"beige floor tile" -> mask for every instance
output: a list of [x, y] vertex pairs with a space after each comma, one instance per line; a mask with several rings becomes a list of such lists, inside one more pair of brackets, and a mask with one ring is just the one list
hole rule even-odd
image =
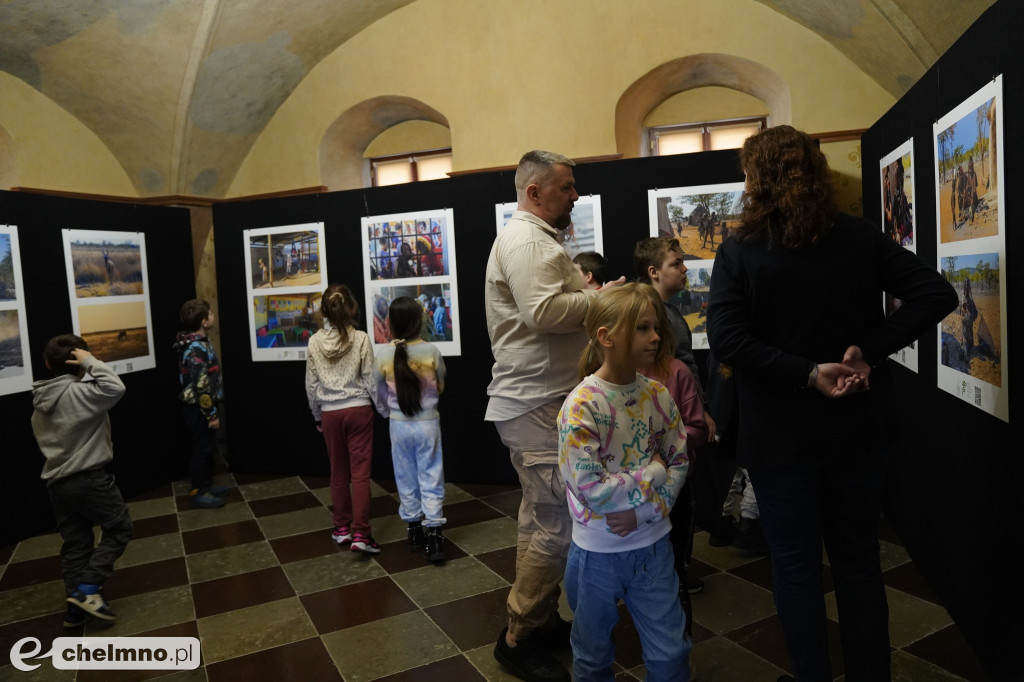
[[947, 671], [901, 650], [892, 653], [891, 661], [892, 669], [891, 679], [902, 681], [952, 682], [966, 682], [963, 678]]
[[66, 595], [63, 580], [56, 580], [0, 592], [0, 625], [54, 613], [65, 610]]
[[19, 562], [39, 558], [57, 555], [59, 554], [63, 541], [60, 535], [54, 533], [29, 538], [24, 540], [19, 543], [11, 559], [11, 563]]
[[407, 524], [396, 514], [391, 514], [386, 516], [373, 518], [370, 520], [371, 524], [371, 531], [374, 538], [379, 544], [382, 544], [406, 539], [407, 535]]
[[508, 516], [515, 518], [518, 514], [522, 498], [522, 493], [519, 489], [489, 496], [480, 500]]
[[701, 682], [775, 681], [784, 671], [739, 645], [723, 637], [714, 637], [694, 645], [691, 655], [698, 678]]
[[[16, 669], [10, 664], [0, 667], [0, 682], [72, 682], [76, 677], [78, 670], [59, 670], [53, 667], [50, 659], [42, 659], [35, 661], [25, 661], [30, 665], [40, 664], [34, 671], [21, 671]], [[8, 652], [4, 652], [3, 661], [9, 661]], [[31, 651], [31, 648], [26, 648], [25, 651]]]
[[444, 530], [444, 535], [469, 554], [478, 554], [517, 545], [518, 525], [516, 520], [506, 517]]
[[466, 657], [488, 682], [520, 682], [518, 677], [514, 676], [509, 672], [495, 660], [493, 655], [494, 645], [490, 644], [485, 646], [465, 652], [463, 653]]
[[446, 483], [444, 489], [444, 503], [447, 505], [471, 500], [475, 499], [472, 495], [456, 485], [451, 483]]
[[773, 599], [770, 592], [746, 581], [726, 573], [717, 573], [704, 578], [705, 590], [691, 597], [695, 622], [716, 633], [724, 633], [749, 624], [772, 615], [775, 611]]
[[117, 622], [110, 626], [94, 620], [86, 629], [86, 636], [128, 636], [193, 620], [195, 613], [191, 590], [188, 584], [171, 588], [110, 601], [110, 607], [118, 616]]
[[386, 576], [387, 572], [374, 561], [367, 561], [356, 553], [350, 552], [341, 552], [305, 560], [284, 564], [282, 568], [296, 593], [301, 595]]
[[436, 661], [458, 654], [458, 649], [444, 633], [422, 612], [415, 611], [323, 635], [322, 639], [327, 649], [346, 682], [364, 682]]
[[316, 636], [316, 631], [297, 596], [212, 616], [197, 620], [205, 664], [240, 656]]
[[143, 500], [129, 503], [128, 506], [130, 515], [133, 520], [138, 520], [177, 513], [176, 498], [168, 496], [160, 498]]
[[241, 485], [239, 489], [246, 500], [249, 501], [308, 491], [306, 484], [298, 477], [290, 477], [261, 482]]
[[286, 513], [260, 517], [257, 520], [266, 538], [272, 539], [319, 530], [330, 530], [332, 526], [332, 520], [329, 511], [322, 507], [314, 507]]
[[708, 544], [709, 533], [701, 531], [694, 535], [693, 552], [693, 558], [724, 571], [732, 569], [757, 560], [759, 558], [741, 552], [732, 546], [714, 547]]
[[132, 540], [126, 548], [125, 552], [115, 564], [115, 569], [123, 568], [182, 556], [184, 552], [181, 536], [178, 532]]
[[191, 583], [195, 583], [253, 571], [279, 565], [279, 561], [268, 542], [260, 541], [185, 556]]
[[[889, 620], [890, 642], [893, 647], [901, 648], [913, 643], [953, 623], [945, 608], [928, 601], [917, 598], [907, 593], [886, 587], [886, 594], [889, 607]], [[837, 621], [839, 617], [835, 594], [831, 592], [825, 596], [827, 617]]]
[[410, 597], [419, 607], [424, 608], [508, 586], [508, 583], [474, 558], [466, 557], [442, 564], [428, 566], [395, 574], [391, 577]]
[[318, 500], [325, 506], [332, 506], [332, 501], [331, 494], [329, 488], [318, 488], [311, 491]]
[[213, 509], [189, 509], [178, 514], [179, 530], [183, 532], [243, 521], [254, 518], [248, 504], [230, 503], [221, 508]]

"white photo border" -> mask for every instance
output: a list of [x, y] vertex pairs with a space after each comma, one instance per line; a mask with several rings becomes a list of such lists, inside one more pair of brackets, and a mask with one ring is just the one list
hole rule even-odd
[[0, 395], [6, 395], [30, 390], [33, 380], [29, 340], [28, 335], [24, 291], [17, 226], [0, 224], [0, 234], [8, 238], [13, 268], [13, 275], [15, 287], [15, 296], [13, 300], [0, 301], [0, 313], [13, 313], [17, 315], [21, 357], [21, 371], [17, 371], [13, 367], [0, 367]]
[[[882, 230], [885, 231], [885, 192], [883, 171], [888, 166], [909, 156], [911, 172], [910, 178], [911, 188], [910, 201], [912, 206], [911, 217], [913, 236], [912, 243], [902, 247], [916, 254], [919, 237], [917, 222], [918, 211], [916, 206], [917, 188], [917, 168], [914, 161], [913, 138], [909, 138], [879, 161], [879, 175], [880, 189], [879, 200], [881, 205], [882, 225]], [[918, 352], [918, 347], [915, 343], [899, 350], [888, 356], [895, 362], [916, 373], [919, 371]], [[883, 307], [885, 297], [883, 292]]]

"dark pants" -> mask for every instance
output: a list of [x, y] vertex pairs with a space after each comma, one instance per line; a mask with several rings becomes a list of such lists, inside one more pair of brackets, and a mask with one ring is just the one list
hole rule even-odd
[[775, 600], [796, 679], [801, 682], [832, 680], [827, 644], [825, 603], [823, 594], [821, 548], [823, 539], [831, 568], [839, 614], [845, 678], [849, 682], [890, 680], [890, 656], [888, 630], [888, 609], [880, 565], [878, 535], [881, 493], [885, 477], [885, 455], [864, 450], [856, 456], [837, 457], [821, 465], [802, 464], [773, 467], [747, 467], [757, 495], [762, 525], [771, 556]]
[[[67, 593], [73, 593], [80, 583], [103, 585], [112, 573], [115, 561], [121, 556], [132, 536], [132, 522], [127, 508], [112, 475], [101, 469], [91, 469], [57, 480], [49, 485], [48, 490], [57, 520], [57, 528], [64, 541], [61, 551], [62, 573]], [[94, 525], [99, 525], [102, 531], [101, 540], [94, 548]]]
[[217, 451], [216, 436], [216, 430], [209, 428], [209, 423], [198, 405], [182, 403], [182, 410], [183, 419], [191, 437], [192, 445], [192, 450], [189, 469], [192, 489], [204, 490], [212, 483], [213, 459]]

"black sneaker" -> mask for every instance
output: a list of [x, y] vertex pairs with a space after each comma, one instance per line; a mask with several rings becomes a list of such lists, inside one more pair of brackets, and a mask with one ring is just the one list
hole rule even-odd
[[506, 641], [507, 627], [500, 633], [494, 651], [495, 659], [517, 677], [527, 682], [569, 682], [571, 678], [567, 670], [535, 641], [531, 636], [518, 641], [516, 647], [509, 647]]
[[686, 590], [689, 594], [696, 594], [702, 592], [704, 589], [704, 582], [700, 579], [687, 576], [685, 584]]
[[531, 634], [531, 638], [536, 638], [541, 646], [548, 651], [555, 651], [561, 649], [566, 649], [570, 647], [570, 639], [572, 623], [563, 619], [556, 613], [554, 617], [547, 625]]
[[444, 550], [444, 538], [441, 527], [429, 527], [425, 529], [425, 540], [424, 553], [427, 559], [432, 562], [437, 562], [444, 561], [446, 557]]
[[761, 556], [769, 555], [769, 551], [758, 519], [742, 518], [740, 524], [733, 542], [733, 546], [745, 553]]
[[76, 628], [84, 626], [90, 619], [90, 615], [74, 603], [68, 603], [66, 612], [63, 623], [64, 628]]
[[98, 619], [109, 621], [116, 621], [117, 617], [104, 600], [101, 594], [97, 593], [86, 595], [79, 591], [76, 591], [66, 599], [69, 605], [76, 606], [88, 614]]
[[424, 530], [419, 520], [408, 524], [407, 531], [407, 538], [410, 551], [415, 552], [422, 550], [425, 543]]

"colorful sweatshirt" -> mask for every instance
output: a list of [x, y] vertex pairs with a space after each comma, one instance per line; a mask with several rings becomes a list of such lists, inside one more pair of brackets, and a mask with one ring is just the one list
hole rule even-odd
[[173, 347], [177, 354], [179, 363], [179, 380], [181, 388], [179, 398], [183, 403], [198, 405], [206, 419], [210, 421], [218, 417], [217, 402], [223, 399], [223, 393], [219, 362], [212, 345], [207, 337], [193, 332], [182, 331], [177, 334], [177, 339]]
[[[623, 552], [648, 546], [670, 531], [669, 513], [685, 480], [689, 466], [684, 425], [666, 387], [639, 374], [633, 383], [626, 385], [611, 384], [591, 374], [582, 381], [565, 400], [558, 417], [559, 441], [559, 465], [566, 483], [569, 510], [573, 518], [573, 542], [585, 550], [600, 552]], [[604, 515], [631, 509], [636, 513], [638, 527], [625, 537], [618, 536], [608, 528]], [[651, 461], [654, 453], [660, 454], [668, 468]]]
[[377, 354], [374, 361], [379, 393], [386, 394], [391, 419], [400, 421], [437, 419], [439, 415], [437, 408], [439, 395], [443, 392], [446, 369], [442, 356], [435, 346], [419, 339], [406, 343], [409, 366], [420, 379], [421, 389], [420, 393], [421, 407], [420, 411], [411, 417], [402, 412], [398, 402], [394, 368], [395, 342], [380, 349]]

